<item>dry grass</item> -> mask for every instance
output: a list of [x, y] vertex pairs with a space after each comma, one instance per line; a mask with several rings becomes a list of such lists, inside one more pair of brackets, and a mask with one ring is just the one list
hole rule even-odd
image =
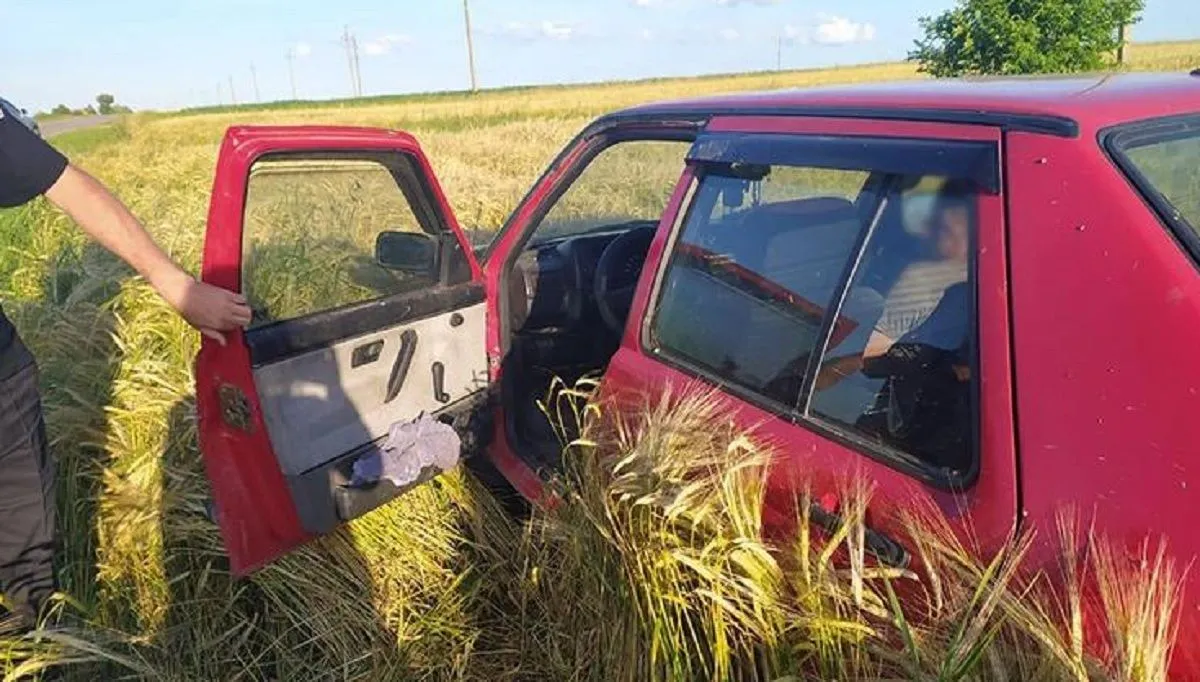
[[[803, 533], [790, 547], [769, 547], [759, 536], [762, 470], [769, 457], [748, 434], [716, 427], [707, 398], [678, 396], [626, 421], [593, 413], [586, 441], [570, 446], [561, 509], [516, 524], [468, 477], [456, 473], [364, 518], [242, 582], [229, 579], [217, 531], [201, 514], [207, 487], [196, 451], [190, 370], [198, 338], [128, 270], [90, 245], [58, 214], [41, 204], [0, 213], [0, 297], [43, 365], [47, 418], [59, 472], [64, 610], [88, 626], [42, 641], [0, 640], [0, 670], [11, 680], [50, 662], [65, 663], [69, 679], [253, 680], [268, 679], [522, 680], [876, 678], [1080, 680], [1089, 668], [1101, 679], [1161, 680], [1178, 571], [1149, 548], [1147, 559], [1162, 570], [1129, 576], [1115, 556], [1078, 551], [1074, 567], [1093, 561], [1106, 576], [1112, 656], [1090, 662], [1074, 632], [1076, 606], [1021, 599], [1027, 578], [1013, 572], [1026, 547], [1021, 537], [987, 565], [972, 560], [933, 523], [918, 524], [920, 552], [939, 591], [915, 612], [901, 609], [887, 586], [921, 577], [889, 575], [863, 568], [860, 514], [870, 490], [854, 496], [844, 528], [823, 544]], [[908, 64], [438, 98], [360, 107], [132, 118], [121, 128], [63, 139], [81, 164], [112, 185], [176, 258], [193, 270], [198, 264], [217, 145], [226, 126], [236, 123], [335, 123], [405, 128], [420, 138], [462, 224], [494, 229], [562, 145], [594, 116], [616, 107], [663, 97], [918, 76]], [[1171, 68], [1200, 59], [1200, 45], [1133, 47], [1136, 67]], [[288, 281], [267, 278], [254, 285], [288, 311], [329, 293], [288, 301]], [[281, 271], [298, 258], [311, 269], [322, 256], [283, 251]], [[829, 546], [851, 558], [849, 573], [833, 568]], [[281, 230], [272, 246], [299, 246]], [[935, 620], [900, 617], [935, 612]]]

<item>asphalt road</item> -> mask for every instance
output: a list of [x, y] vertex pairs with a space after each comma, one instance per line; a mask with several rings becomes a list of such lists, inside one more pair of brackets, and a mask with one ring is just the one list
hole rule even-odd
[[115, 115], [96, 115], [48, 121], [41, 123], [41, 128], [43, 136], [48, 138], [66, 132], [94, 127], [115, 122], [119, 118]]

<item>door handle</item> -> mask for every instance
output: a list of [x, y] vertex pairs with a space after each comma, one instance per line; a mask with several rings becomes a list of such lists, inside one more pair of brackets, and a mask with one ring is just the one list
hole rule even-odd
[[[885, 534], [875, 530], [868, 526], [864, 527], [864, 539], [865, 549], [873, 556], [883, 564], [893, 568], [903, 569], [909, 565], [911, 558], [907, 550], [897, 542]], [[833, 534], [844, 522], [842, 516], [823, 507], [818, 502], [812, 502], [810, 506], [810, 517], [814, 522], [828, 533]]]
[[434, 399], [440, 403], [446, 403], [450, 401], [451, 397], [444, 389], [445, 383], [445, 368], [443, 363], [439, 361], [432, 364], [433, 386]]
[[418, 339], [416, 331], [412, 329], [406, 329], [400, 336], [401, 344], [388, 381], [384, 403], [389, 403], [397, 397], [405, 381], [414, 357]]

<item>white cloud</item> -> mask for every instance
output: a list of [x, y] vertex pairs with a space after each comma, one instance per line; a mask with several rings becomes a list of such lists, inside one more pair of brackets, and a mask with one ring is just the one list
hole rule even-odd
[[826, 45], [842, 45], [872, 41], [875, 37], [876, 31], [874, 25], [864, 22], [855, 22], [843, 17], [828, 15], [820, 15], [820, 22], [816, 28], [814, 38], [816, 42]]
[[719, 31], [719, 34], [722, 39], [730, 42], [739, 40], [741, 36], [740, 32], [732, 28], [724, 28]]
[[305, 57], [311, 55], [312, 52], [312, 48], [309, 44], [301, 42], [293, 46], [292, 51], [293, 54], [298, 57]]
[[542, 36], [553, 40], [567, 40], [571, 38], [575, 30], [573, 26], [564, 23], [548, 21], [543, 21], [540, 26], [540, 31]]
[[487, 31], [487, 32], [523, 41], [547, 40], [564, 41], [580, 36], [582, 32], [579, 26], [569, 23], [544, 20], [535, 24], [515, 21], [506, 22], [498, 31]]
[[399, 34], [389, 34], [379, 38], [368, 41], [363, 45], [364, 52], [368, 55], [373, 56], [381, 56], [390, 53], [395, 47], [407, 45], [411, 43], [411, 37]]
[[500, 31], [500, 33], [513, 35], [524, 34], [528, 32], [528, 28], [525, 23], [514, 21], [509, 21], [504, 24]]
[[750, 5], [765, 6], [779, 4], [780, 0], [715, 0], [716, 4], [720, 6], [727, 6]]
[[631, 0], [631, 4], [637, 7], [649, 7], [657, 4], [657, 0]]
[[642, 28], [638, 34], [641, 39], [647, 41], [655, 39], [655, 32], [648, 28]]
[[792, 44], [797, 44], [806, 45], [811, 41], [810, 30], [803, 27], [797, 26], [790, 24], [786, 24], [783, 28], [782, 37], [785, 42]]

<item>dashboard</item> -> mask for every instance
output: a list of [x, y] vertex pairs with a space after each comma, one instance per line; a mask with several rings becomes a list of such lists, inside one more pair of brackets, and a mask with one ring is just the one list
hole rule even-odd
[[[657, 221], [637, 221], [590, 233], [547, 241], [527, 248], [517, 259], [510, 283], [511, 308], [523, 319], [515, 320], [514, 330], [547, 332], [581, 330], [594, 323], [600, 324], [594, 286], [597, 265], [605, 251], [614, 240], [633, 229], [655, 229]], [[632, 272], [635, 280], [644, 262], [644, 253], [638, 262], [621, 264], [622, 273]]]

